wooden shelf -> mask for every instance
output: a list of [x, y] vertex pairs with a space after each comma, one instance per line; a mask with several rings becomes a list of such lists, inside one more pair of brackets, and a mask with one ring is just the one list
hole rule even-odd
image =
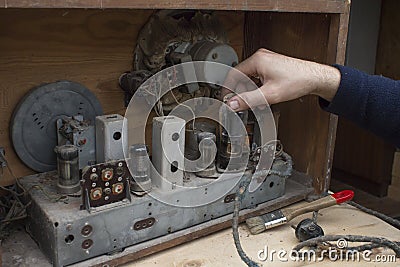
[[231, 1], [211, 0], [183, 0], [171, 1], [149, 0], [138, 0], [134, 1], [130, 0], [70, 0], [66, 1], [52, 0], [0, 0], [0, 8], [98, 8], [102, 9], [113, 8], [152, 9], [202, 9], [225, 10], [234, 10], [253, 11], [257, 10], [264, 11], [293, 12], [322, 13], [346, 13], [346, 4], [350, 0], [235, 0]]

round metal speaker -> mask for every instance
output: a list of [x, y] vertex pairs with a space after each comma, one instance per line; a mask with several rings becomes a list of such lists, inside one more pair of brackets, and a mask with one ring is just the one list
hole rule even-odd
[[54, 170], [57, 168], [56, 154], [54, 152], [54, 147], [57, 146], [57, 136], [56, 121], [60, 118], [82, 115], [85, 120], [90, 120], [93, 125], [97, 116], [103, 114], [102, 108], [96, 96], [88, 89], [79, 83], [68, 81], [59, 81], [53, 83], [45, 84], [37, 87], [28, 92], [15, 108], [11, 121], [11, 136], [13, 145], [16, 152], [19, 157], [27, 166], [36, 171], [43, 172]]

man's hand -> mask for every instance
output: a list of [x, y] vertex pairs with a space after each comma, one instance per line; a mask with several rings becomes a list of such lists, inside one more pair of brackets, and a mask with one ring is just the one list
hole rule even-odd
[[[278, 103], [295, 99], [310, 94], [317, 95], [329, 101], [331, 101], [335, 95], [339, 86], [341, 77], [339, 70], [333, 67], [312, 62], [284, 56], [265, 49], [260, 49], [250, 57], [236, 66], [235, 68], [248, 76], [260, 79], [262, 86], [256, 90], [244, 92], [246, 90], [237, 90], [238, 95], [231, 98], [229, 104], [232, 109], [238, 111], [258, 106], [265, 105], [265, 100], [270, 104]], [[233, 87], [231, 81], [231, 89], [238, 89]], [[227, 93], [226, 90], [223, 94]]]

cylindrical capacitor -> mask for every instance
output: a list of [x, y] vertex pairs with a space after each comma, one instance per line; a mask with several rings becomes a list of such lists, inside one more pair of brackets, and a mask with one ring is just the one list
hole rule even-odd
[[60, 193], [68, 194], [77, 193], [80, 189], [79, 161], [78, 147], [71, 145], [63, 145], [55, 147], [55, 151], [57, 155], [57, 159], [58, 179], [57, 187]]
[[210, 177], [216, 174], [215, 164], [216, 148], [216, 135], [210, 132], [201, 132], [197, 134], [198, 139], [199, 149], [201, 155], [201, 159], [202, 159], [198, 164], [198, 168], [201, 168], [202, 170], [198, 172], [195, 174], [201, 177]]
[[[247, 132], [243, 132], [243, 127], [247, 125], [248, 111], [245, 111], [241, 111], [236, 113], [241, 120], [243, 124], [239, 125], [237, 120], [238, 119], [234, 120], [233, 115], [235, 113], [227, 113], [227, 131], [223, 130], [223, 135], [226, 142], [229, 138], [229, 151], [230, 157], [241, 157], [242, 153], [244, 152], [243, 149], [245, 145], [247, 136]], [[228, 139], [228, 134], [230, 134]]]
[[190, 160], [192, 161], [197, 159], [200, 155], [198, 144], [197, 135], [199, 131], [191, 129], [186, 129], [185, 132], [185, 158]]
[[237, 120], [235, 117], [233, 112], [227, 112], [224, 114], [226, 119], [225, 118], [226, 124], [226, 129], [230, 134], [233, 137], [243, 137], [243, 133], [242, 129], [247, 125], [248, 116], [248, 112], [249, 111], [246, 110], [242, 111], [236, 112], [236, 114], [240, 119], [242, 121], [243, 125], [238, 125]]
[[149, 159], [147, 146], [144, 144], [135, 144], [130, 146], [129, 153], [131, 166], [130, 168], [132, 172], [132, 177], [133, 181], [131, 183], [131, 191], [137, 193], [149, 192], [152, 187], [150, 176], [150, 159]]
[[[242, 111], [234, 113], [228, 106], [222, 106], [220, 110], [220, 117], [225, 128], [221, 128], [219, 144], [218, 168], [230, 171], [239, 171], [246, 168], [249, 154], [249, 145], [246, 130], [243, 130], [247, 124], [248, 116], [248, 111]], [[224, 102], [226, 103], [233, 94], [224, 96]], [[238, 121], [236, 114], [241, 119]]]

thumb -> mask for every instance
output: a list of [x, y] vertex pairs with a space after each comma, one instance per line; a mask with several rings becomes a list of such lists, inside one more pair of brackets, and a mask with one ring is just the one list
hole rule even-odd
[[242, 93], [239, 94], [229, 99], [228, 104], [233, 111], [239, 111], [257, 107], [257, 106], [268, 105], [268, 104], [267, 100], [262, 92], [260, 88], [255, 90]]

